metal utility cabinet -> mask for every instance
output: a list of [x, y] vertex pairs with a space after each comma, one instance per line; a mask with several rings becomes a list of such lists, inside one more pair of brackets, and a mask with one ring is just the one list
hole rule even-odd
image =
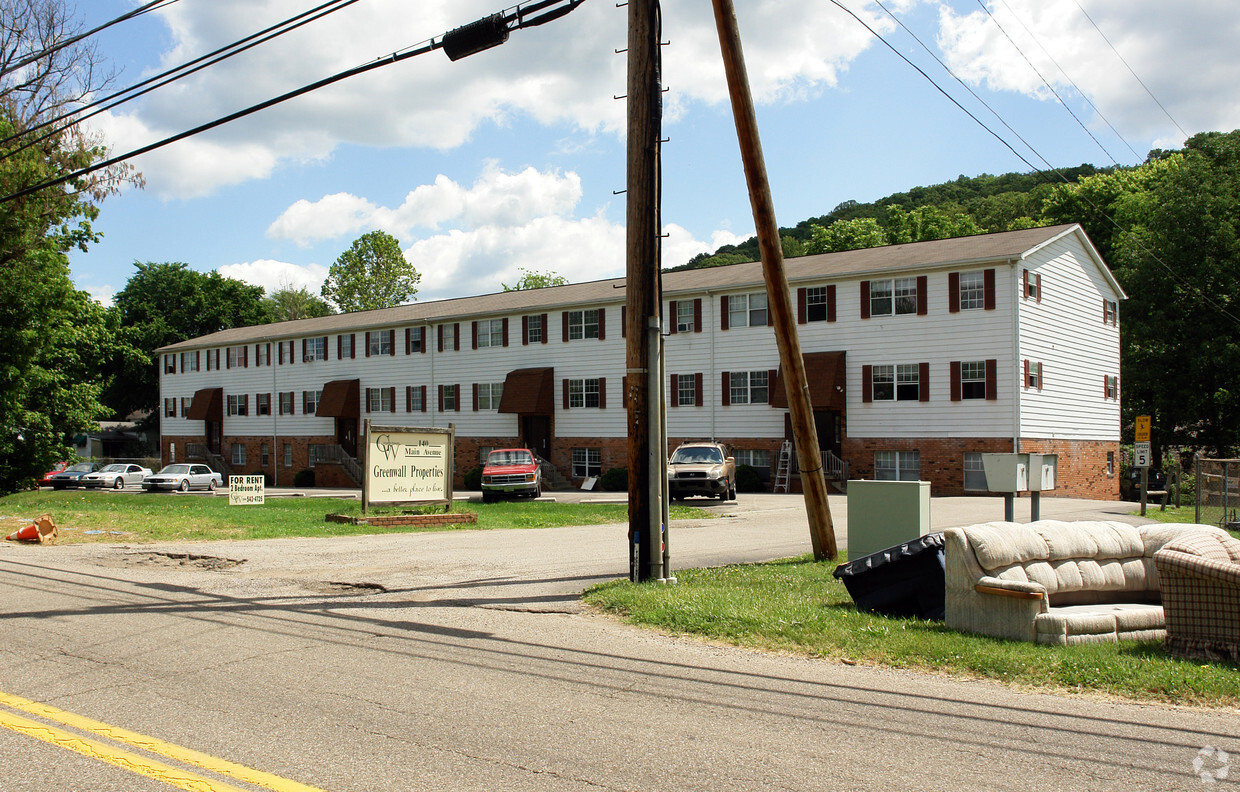
[[924, 536], [930, 532], [930, 481], [887, 481], [849, 480], [847, 492], [848, 555], [850, 559], [857, 559]]

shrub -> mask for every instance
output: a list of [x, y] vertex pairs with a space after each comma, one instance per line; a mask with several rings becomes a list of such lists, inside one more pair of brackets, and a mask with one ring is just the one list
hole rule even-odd
[[760, 476], [752, 466], [743, 464], [736, 467], [736, 491], [750, 493], [765, 491], [765, 487]]
[[315, 487], [315, 471], [312, 469], [303, 469], [295, 474], [293, 481], [294, 487], [301, 488]]
[[466, 490], [480, 490], [481, 488], [483, 467], [477, 466], [463, 474], [463, 488]]
[[628, 475], [627, 468], [623, 467], [619, 467], [610, 469], [600, 477], [600, 485], [602, 490], [610, 492], [622, 492], [628, 490]]

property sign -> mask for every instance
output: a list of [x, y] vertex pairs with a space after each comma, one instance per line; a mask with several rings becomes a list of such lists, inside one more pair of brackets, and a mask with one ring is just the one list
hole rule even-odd
[[1147, 468], [1150, 466], [1151, 448], [1151, 444], [1147, 441], [1134, 443], [1134, 467], [1139, 468]]
[[1147, 415], [1135, 417], [1135, 435], [1134, 440], [1139, 443], [1150, 443], [1150, 438], [1151, 418]]
[[381, 426], [373, 426], [366, 421], [365, 468], [363, 498], [364, 505], [406, 503], [451, 502], [454, 465], [454, 429]]
[[228, 480], [229, 492], [229, 506], [246, 505], [262, 505], [265, 501], [265, 477], [261, 475], [231, 475]]

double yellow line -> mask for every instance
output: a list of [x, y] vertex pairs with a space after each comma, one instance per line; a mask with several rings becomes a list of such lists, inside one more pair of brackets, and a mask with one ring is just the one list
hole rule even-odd
[[241, 788], [191, 772], [114, 745], [16, 714], [22, 712], [84, 733], [91, 734], [187, 765], [276, 792], [324, 792], [317, 788], [234, 763], [16, 696], [0, 692], [0, 726], [190, 792], [248, 792]]

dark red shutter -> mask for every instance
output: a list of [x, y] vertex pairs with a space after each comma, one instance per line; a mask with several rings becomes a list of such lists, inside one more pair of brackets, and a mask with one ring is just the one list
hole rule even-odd
[[606, 378], [598, 378], [599, 400], [599, 409], [606, 409]]
[[984, 310], [995, 310], [996, 306], [995, 268], [984, 270]]
[[509, 347], [509, 319], [505, 316], [502, 320], [502, 347]]
[[[231, 356], [226, 354], [225, 359], [225, 366], [226, 370], [231, 368]], [[218, 358], [217, 363], [218, 365]], [[304, 339], [303, 342], [304, 345]]]
[[308, 352], [308, 340], [303, 338], [302, 341], [302, 357], [304, 362], [307, 356]]
[[960, 277], [958, 272], [952, 272], [948, 274], [949, 284], [949, 313], [955, 313], [959, 312], [960, 308], [959, 292], [960, 288]]
[[598, 326], [598, 339], [601, 341], [605, 340], [606, 333], [605, 308], [599, 308], [597, 312]]
[[1023, 387], [1028, 388], [1029, 382], [1029, 378], [1030, 364], [1028, 359], [1024, 359], [1024, 372]]
[[529, 327], [529, 315], [522, 315], [522, 345], [528, 345]]
[[479, 386], [477, 383], [473, 383], [472, 388], [472, 411], [478, 411], [479, 407]]
[[356, 334], [352, 333], [350, 335], [351, 342], [350, 345], [350, 359], [356, 359]]
[[200, 351], [195, 351], [195, 367], [197, 371], [200, 365]]
[[627, 337], [627, 307], [622, 305], [621, 308], [620, 319], [622, 339]]
[[426, 337], [427, 333], [425, 324], [417, 328], [417, 337], [419, 344], [419, 350], [420, 354], [426, 354], [429, 340]]
[[773, 404], [774, 402], [776, 389], [775, 387], [778, 371], [777, 369], [770, 369], [768, 372], [768, 404]]
[[[285, 345], [283, 341], [278, 342], [278, 361], [280, 365], [284, 365], [284, 351]], [[208, 370], [210, 367], [210, 359], [208, 355]]]
[[563, 409], [566, 410], [570, 409], [570, 387], [568, 379], [563, 379], [562, 382]]
[[797, 320], [798, 324], [803, 324], [807, 323], [807, 290], [804, 286], [797, 289]]
[[997, 359], [987, 359], [985, 363], [986, 389], [986, 400], [997, 400]]
[[472, 349], [476, 350], [478, 347], [478, 322], [473, 320], [471, 324], [472, 344]]
[[423, 385], [424, 386], [420, 386], [421, 406], [421, 411], [426, 413], [427, 409], [427, 386]]
[[962, 389], [961, 382], [961, 363], [953, 360], [950, 364], [950, 400], [954, 402], [961, 401], [962, 396], [961, 393]]
[[412, 412], [412, 386], [406, 386], [406, 405], [405, 409], [406, 413]]
[[872, 365], [862, 365], [862, 403], [872, 403]]
[[1029, 274], [1027, 268], [1022, 271], [1022, 297], [1027, 299], [1029, 295]]
[[669, 306], [668, 310], [670, 317], [670, 327], [668, 331], [668, 335], [678, 333], [678, 301], [669, 301]]
[[1044, 368], [1043, 363], [1039, 362], [1037, 365], [1038, 376], [1037, 379], [1038, 380], [1037, 389], [1040, 391], [1044, 388]]
[[453, 323], [454, 330], [453, 337], [453, 351], [459, 351], [460, 347], [460, 336], [459, 323]]
[[[395, 392], [395, 386], [388, 387], [389, 397], [389, 402], [390, 406], [389, 411], [393, 413], [397, 412], [396, 411]], [[394, 329], [392, 332], [394, 333]]]
[[829, 285], [827, 288], [827, 321], [831, 323], [836, 321], [836, 285]]
[[242, 368], [248, 368], [248, 345], [242, 347]]
[[701, 298], [694, 298], [694, 332], [698, 333], [702, 332], [702, 302]]
[[548, 314], [541, 314], [541, 343], [545, 344], [548, 343], [549, 337], [549, 333]]
[[438, 411], [442, 413], [444, 410], [444, 390], [446, 386], [442, 384], [440, 384], [437, 389], [438, 391]]
[[725, 371], [721, 373], [721, 402], [722, 406], [730, 406], [730, 372]]
[[669, 404], [670, 407], [679, 407], [679, 375], [673, 373], [670, 377]]
[[404, 328], [405, 346], [405, 354], [409, 356], [412, 352], [412, 329], [408, 327]]
[[457, 413], [461, 411], [460, 383], [453, 385], [455, 399], [454, 400], [454, 408]]
[[928, 276], [918, 276], [916, 281], [917, 285], [917, 315], [927, 315], [928, 311]]
[[720, 329], [725, 331], [729, 329], [729, 296], [723, 295], [720, 299], [721, 312], [720, 321]]
[[369, 412], [372, 404], [371, 397], [372, 388], [365, 388], [366, 411]]
[[567, 311], [562, 311], [562, 342], [569, 342], [569, 317]]
[[919, 401], [928, 403], [930, 394], [929, 389], [929, 362], [923, 362], [918, 364], [919, 390]]
[[1036, 289], [1037, 293], [1036, 300], [1039, 304], [1043, 298], [1043, 294], [1042, 279], [1040, 273], [1036, 275]]
[[370, 337], [371, 333], [367, 330], [365, 333], [365, 356], [368, 357], [370, 356]]
[[[444, 352], [443, 324], [437, 326], [438, 342], [438, 352]], [[442, 406], [440, 409], [442, 410]]]
[[870, 318], [870, 281], [862, 281], [860, 284], [860, 314], [862, 319], [866, 319]]
[[703, 376], [700, 372], [694, 374], [695, 392], [695, 406], [699, 407], [703, 406]]

